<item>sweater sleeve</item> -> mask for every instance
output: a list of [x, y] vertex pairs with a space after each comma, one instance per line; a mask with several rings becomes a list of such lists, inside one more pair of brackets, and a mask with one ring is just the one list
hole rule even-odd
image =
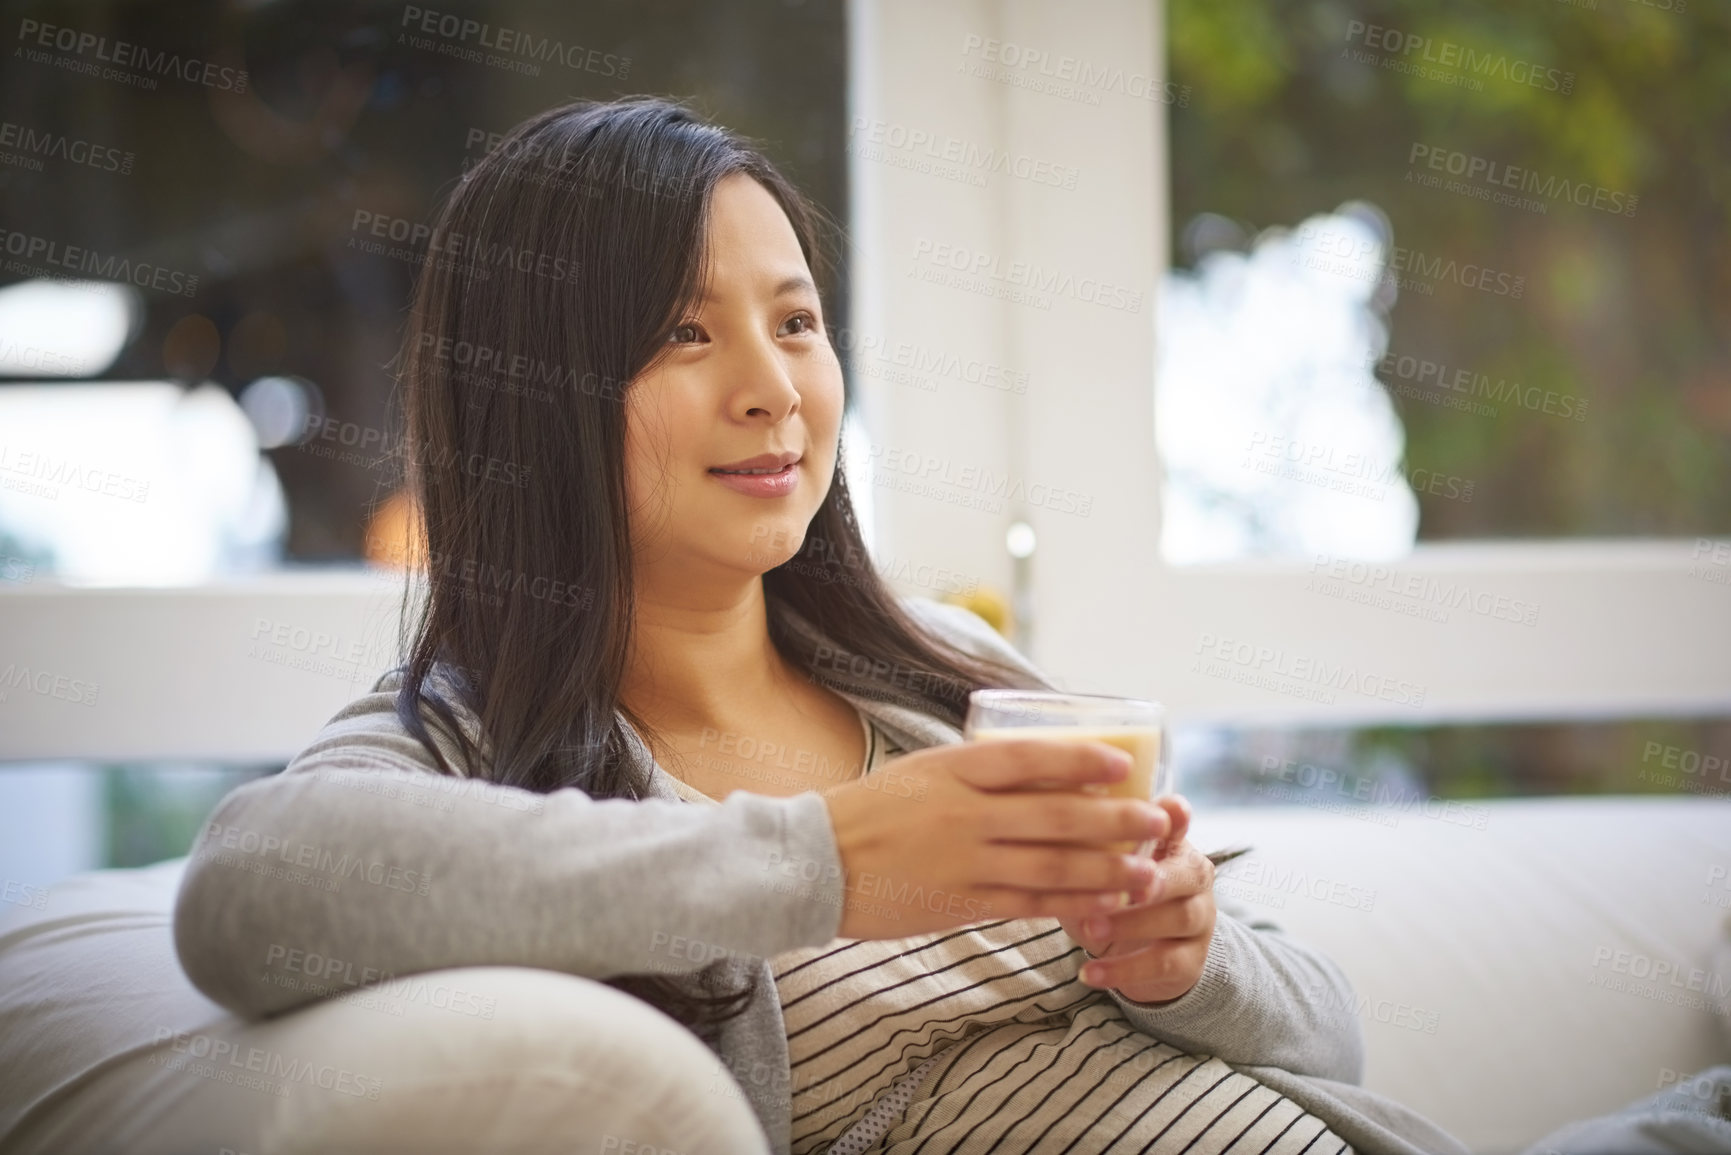
[[760, 957], [833, 940], [841, 920], [841, 862], [825, 802], [815, 791], [778, 799], [737, 791], [716, 807], [696, 807], [674, 800], [598, 800], [573, 787], [543, 794], [473, 778], [440, 775], [431, 757], [395, 716], [390, 674], [337, 714], [283, 773], [244, 784], [218, 803], [192, 848], [174, 911], [174, 941], [185, 974], [210, 999], [247, 1018], [280, 1012], [335, 992], [400, 975], [459, 966], [519, 965], [603, 979], [623, 974], [693, 972], [721, 957]]
[[[1346, 975], [1327, 956], [1287, 936], [1276, 923], [1265, 918], [1252, 919], [1245, 906], [1216, 894], [1218, 916], [1201, 977], [1195, 986], [1178, 999], [1159, 1004], [1139, 1004], [1113, 989], [1111, 995], [1138, 1030], [1191, 1051], [1216, 1055], [1225, 1061], [1279, 1067], [1298, 1075], [1317, 1076], [1352, 1085], [1362, 1081], [1364, 1064], [1363, 1028], [1356, 1014], [1356, 996]], [[1044, 676], [985, 621], [963, 607], [908, 598], [909, 610], [937, 625], [946, 637], [972, 652], [996, 659], [1037, 679]]]
[[1362, 1082], [1365, 1059], [1363, 1028], [1355, 1012], [1357, 998], [1344, 972], [1323, 954], [1291, 938], [1268, 920], [1251, 921], [1244, 907], [1217, 896], [1217, 919], [1201, 976], [1195, 986], [1177, 999], [1155, 1004], [1136, 1003], [1114, 988], [1109, 992], [1132, 1024], [1144, 1033], [1196, 1053], [1212, 1054], [1230, 1063], [1278, 1067], [1296, 1075], [1313, 1076], [1349, 1084]]

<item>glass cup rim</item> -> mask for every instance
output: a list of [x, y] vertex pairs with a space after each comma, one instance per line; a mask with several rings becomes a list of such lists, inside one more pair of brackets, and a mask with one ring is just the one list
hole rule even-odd
[[988, 708], [998, 705], [1058, 705], [1074, 703], [1084, 708], [1093, 708], [1101, 710], [1146, 708], [1161, 716], [1165, 714], [1165, 705], [1155, 700], [1123, 696], [1055, 691], [989, 688], [972, 691], [969, 696], [970, 705], [976, 704]]

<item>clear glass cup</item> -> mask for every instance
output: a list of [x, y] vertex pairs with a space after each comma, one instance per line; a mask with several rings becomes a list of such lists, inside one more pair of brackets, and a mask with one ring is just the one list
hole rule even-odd
[[[1002, 689], [990, 689], [971, 692], [963, 735], [968, 742], [1038, 737], [1075, 741], [1100, 741], [1127, 751], [1135, 760], [1129, 777], [1117, 783], [1095, 783], [1080, 788], [1087, 793], [1151, 799], [1176, 792], [1175, 774], [1170, 762], [1165, 707], [1154, 701], [1110, 696]], [[1156, 839], [1106, 844], [1121, 852], [1149, 856], [1159, 847]]]

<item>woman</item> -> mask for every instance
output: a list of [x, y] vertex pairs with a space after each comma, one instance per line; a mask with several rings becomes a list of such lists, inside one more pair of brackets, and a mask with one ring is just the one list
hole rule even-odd
[[[731, 1066], [774, 1151], [1054, 1150], [1459, 1151], [1422, 1118], [1358, 1088], [1363, 1047], [1345, 979], [1331, 963], [1268, 928], [1215, 911], [1212, 861], [1187, 843], [1188, 807], [1092, 796], [1078, 787], [1122, 775], [1127, 759], [1102, 744], [958, 742], [968, 692], [984, 686], [1045, 686], [1043, 677], [969, 612], [891, 595], [869, 566], [837, 460], [844, 393], [817, 286], [824, 274], [813, 211], [756, 150], [671, 103], [647, 99], [561, 107], [528, 120], [462, 178], [438, 222], [405, 337], [404, 403], [428, 588], [406, 664], [340, 713], [284, 774], [244, 786], [222, 802], [208, 826], [399, 868], [423, 865], [415, 909], [387, 884], [326, 892], [246, 869], [195, 849], [176, 911], [176, 944], [191, 979], [224, 1006], [255, 1016], [305, 1003], [307, 992], [272, 983], [256, 962], [282, 941], [375, 975], [508, 963], [604, 979], [676, 1017]], [[355, 771], [438, 773], [466, 778], [458, 807], [401, 806]], [[1101, 843], [1161, 838], [1158, 865], [1114, 854]], [[657, 952], [671, 937], [721, 948], [708, 965]]]

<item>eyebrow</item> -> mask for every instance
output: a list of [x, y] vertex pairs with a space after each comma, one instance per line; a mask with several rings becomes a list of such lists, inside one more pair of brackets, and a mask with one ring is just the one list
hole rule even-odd
[[[816, 293], [816, 286], [809, 277], [802, 275], [794, 275], [784, 279], [775, 286], [772, 295], [776, 297], [780, 297], [796, 291], [804, 290]], [[714, 299], [714, 294], [706, 292], [698, 298], [700, 302], [707, 302]]]

